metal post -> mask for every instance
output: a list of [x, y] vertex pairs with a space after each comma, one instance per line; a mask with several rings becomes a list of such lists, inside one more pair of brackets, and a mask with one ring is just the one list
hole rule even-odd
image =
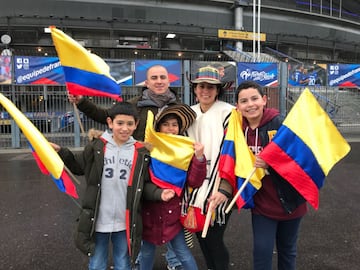
[[74, 121], [73, 119], [74, 129], [74, 146], [76, 147], [80, 147], [80, 139], [81, 135], [80, 128], [80, 124], [78, 120], [78, 117], [76, 117], [76, 113], [74, 110], [73, 115], [73, 117]]
[[[243, 9], [240, 5], [236, 6], [234, 11], [235, 15], [235, 29], [238, 30], [243, 30]], [[242, 52], [243, 48], [243, 42], [239, 41], [237, 41], [236, 44], [236, 49], [241, 50]]]
[[183, 102], [186, 104], [190, 105], [190, 98], [191, 94], [190, 90], [190, 83], [188, 82], [186, 74], [189, 74], [189, 78], [191, 73], [190, 66], [190, 61], [188, 60], [184, 60], [183, 65], [184, 69], [183, 71], [184, 77], [183, 82], [184, 80], [184, 85]]
[[343, 17], [342, 16], [342, 0], [340, 0], [339, 7], [339, 18]]
[[287, 112], [286, 111], [286, 94], [288, 82], [288, 63], [284, 62], [280, 62], [279, 67], [280, 74], [279, 75], [279, 82], [280, 80], [279, 89], [279, 108], [281, 115], [285, 116]]
[[260, 48], [261, 50], [260, 41], [260, 22], [261, 14], [260, 16], [261, 12], [261, 0], [258, 0], [258, 16], [257, 20], [258, 18], [257, 25], [257, 44], [258, 42], [257, 47], [258, 45], [257, 52], [258, 52], [257, 54], [257, 58], [258, 60], [256, 61], [260, 62]]
[[256, 0], [253, 0], [253, 59], [255, 59], [256, 43], [256, 39], [255, 41], [256, 35]]
[[[21, 136], [19, 127], [13, 119], [11, 119], [11, 144], [12, 148], [20, 148], [20, 136]], [[15, 58], [11, 53], [11, 84], [12, 96], [12, 100], [16, 106], [15, 84], [15, 62], [14, 58]]]
[[332, 16], [332, 8], [333, 10], [332, 4], [332, 0], [330, 0], [330, 16]]

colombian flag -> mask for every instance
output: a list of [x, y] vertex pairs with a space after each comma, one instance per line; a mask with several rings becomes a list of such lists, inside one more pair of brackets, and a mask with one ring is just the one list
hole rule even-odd
[[158, 186], [162, 188], [170, 188], [174, 190], [178, 196], [180, 196], [184, 187], [187, 177], [187, 171], [191, 162], [194, 153], [193, 140], [188, 137], [177, 135], [167, 134], [155, 131], [153, 125], [154, 114], [148, 110], [147, 123], [145, 133], [145, 142], [150, 143], [153, 147], [150, 152], [151, 160], [149, 169], [152, 181]]
[[[225, 179], [233, 186], [234, 194], [240, 189], [254, 167], [255, 156], [249, 148], [242, 130], [242, 114], [235, 109], [233, 109], [230, 116], [228, 127], [221, 152], [219, 163], [219, 174], [221, 178]], [[264, 177], [265, 173], [263, 169], [257, 169], [246, 185], [236, 202], [239, 209], [246, 205], [252, 208], [253, 204], [252, 197], [261, 186], [261, 179]]]
[[74, 95], [97, 96], [106, 96], [121, 101], [121, 88], [110, 74], [110, 69], [103, 59], [96, 55], [91, 53], [70, 37], [55, 27], [51, 26], [51, 33], [54, 44], [62, 66], [64, 71], [66, 85], [69, 92]]
[[61, 191], [65, 192], [69, 195], [75, 198], [78, 198], [75, 185], [74, 185], [69, 176], [64, 169], [64, 163], [56, 152], [43, 135], [33, 124], [10, 100], [0, 93], [0, 101], [1, 105], [5, 108], [12, 117], [22, 131], [25, 136], [28, 140], [32, 151], [36, 161], [42, 173], [49, 175], [49, 173]]
[[350, 146], [342, 136], [326, 113], [319, 104], [311, 92], [306, 88], [295, 103], [271, 142], [264, 148], [260, 155], [266, 162], [284, 178], [316, 209], [318, 209], [319, 201], [319, 189], [323, 186], [325, 179], [332, 167], [350, 151]]

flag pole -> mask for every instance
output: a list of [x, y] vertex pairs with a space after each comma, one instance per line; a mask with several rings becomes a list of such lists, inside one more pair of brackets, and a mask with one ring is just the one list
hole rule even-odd
[[65, 170], [72, 178], [79, 186], [80, 184], [80, 182], [70, 170], [64, 163], [64, 168]]
[[238, 191], [235, 195], [232, 200], [228, 206], [225, 211], [226, 214], [229, 213], [236, 201], [240, 195], [242, 191], [243, 191], [247, 184], [250, 180], [250, 179], [253, 175], [255, 172], [257, 168], [255, 167], [254, 166], [252, 170]]
[[84, 128], [81, 121], [80, 117], [79, 112], [75, 103], [73, 103], [74, 112], [78, 121], [81, 131], [81, 132], [84, 137], [85, 133]]
[[[208, 209], [204, 226], [201, 237], [204, 238], [206, 237], [207, 233], [210, 223], [211, 218], [213, 211], [213, 201], [211, 201], [209, 205]], [[213, 194], [218, 191], [219, 186], [220, 184], [220, 180], [221, 180], [218, 174], [217, 174], [212, 193]]]

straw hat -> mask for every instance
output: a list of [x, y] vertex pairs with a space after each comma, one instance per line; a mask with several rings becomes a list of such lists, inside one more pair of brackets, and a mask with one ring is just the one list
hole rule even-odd
[[161, 109], [157, 114], [155, 117], [155, 129], [157, 129], [159, 124], [164, 117], [170, 114], [175, 114], [180, 120], [179, 134], [182, 134], [189, 128], [196, 118], [196, 112], [189, 106], [185, 104], [174, 104], [172, 105], [166, 106]]
[[209, 66], [204, 66], [206, 67], [199, 68], [198, 72], [196, 74], [195, 79], [190, 82], [194, 84], [205, 82], [211, 84], [217, 84], [221, 85], [222, 83], [220, 80], [220, 76], [218, 71], [216, 68]]

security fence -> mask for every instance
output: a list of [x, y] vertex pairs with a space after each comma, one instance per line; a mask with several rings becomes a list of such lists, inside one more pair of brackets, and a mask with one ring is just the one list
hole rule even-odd
[[[40, 85], [32, 86], [0, 85], [1, 92], [15, 103], [18, 108], [25, 114], [44, 135], [50, 141], [68, 147], [75, 147], [84, 146], [88, 140], [85, 133], [91, 128], [103, 130], [107, 127], [90, 119], [80, 111], [77, 118], [76, 109], [68, 100], [65, 86], [48, 86]], [[346, 136], [356, 136], [360, 137], [360, 91], [357, 89], [344, 89], [320, 87], [310, 89], [314, 94], [321, 105], [337, 126], [340, 131]], [[21, 148], [27, 148], [29, 147], [26, 139], [8, 113], [0, 106], [0, 149]], [[280, 103], [283, 102], [286, 110], [281, 112], [285, 114], [289, 111], [303, 89], [304, 88], [288, 88], [285, 94], [281, 95], [279, 88], [265, 88], [264, 90], [268, 97], [268, 107], [274, 107], [280, 109]], [[122, 87], [122, 93], [123, 99], [127, 100], [141, 93], [141, 87]], [[173, 90], [177, 92], [179, 99], [190, 104], [194, 104], [194, 99], [191, 90], [184, 94], [184, 88], [180, 87]], [[108, 98], [92, 97], [93, 102], [102, 107], [107, 108], [111, 106], [114, 101]], [[231, 104], [235, 104], [235, 89], [234, 87], [224, 93], [222, 99]], [[281, 99], [285, 96], [285, 101]]]

